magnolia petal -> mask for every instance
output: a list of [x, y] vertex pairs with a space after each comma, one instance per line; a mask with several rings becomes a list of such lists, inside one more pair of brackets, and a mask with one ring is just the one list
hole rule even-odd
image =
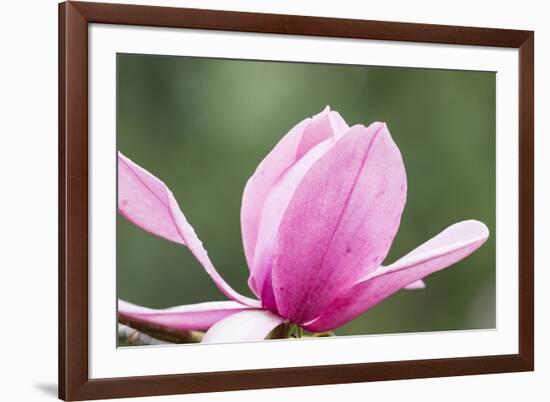
[[[259, 222], [266, 198], [274, 185], [282, 174], [295, 163], [313, 147], [328, 138], [339, 135], [342, 131], [347, 129], [347, 125], [337, 112], [332, 112], [328, 106], [322, 112], [299, 123], [289, 131], [260, 163], [254, 173], [246, 184], [243, 195], [241, 211], [241, 226], [245, 255], [252, 274], [254, 270], [253, 263], [259, 229]], [[254, 291], [256, 291], [255, 281], [251, 278], [249, 284]]]
[[489, 235], [488, 229], [483, 223], [473, 220], [468, 220], [453, 225], [448, 228], [404, 257], [392, 264], [377, 270], [356, 283], [340, 295], [320, 317], [305, 325], [306, 329], [315, 332], [327, 331], [336, 328], [360, 315], [384, 299], [403, 288], [416, 282], [430, 274], [448, 267], [463, 259], [475, 251], [485, 242]]
[[218, 322], [208, 330], [203, 339], [202, 343], [219, 343], [234, 342], [257, 341], [265, 339], [270, 332], [284, 321], [281, 317], [264, 310], [252, 310], [250, 311], [244, 311], [230, 316]]
[[347, 132], [305, 173], [293, 194], [278, 229], [276, 246], [272, 248], [272, 279], [278, 313], [296, 323], [307, 322], [320, 315], [341, 292], [355, 282], [361, 274], [370, 272], [377, 268], [385, 257], [397, 231], [406, 198], [406, 176], [401, 155], [384, 123], [374, 123], [367, 128], [360, 125], [354, 126]]
[[290, 168], [285, 173], [280, 179], [267, 197], [260, 221], [261, 230], [257, 239], [256, 250], [253, 265], [255, 268], [253, 276], [258, 291], [264, 307], [274, 311], [276, 307], [275, 297], [272, 288], [271, 275], [271, 271], [274, 259], [273, 252], [277, 238], [278, 229], [282, 218], [293, 194], [304, 175], [311, 167], [316, 162], [334, 145], [333, 139], [328, 139], [312, 148], [309, 152]]
[[232, 301], [210, 302], [175, 307], [164, 309], [153, 309], [140, 306], [122, 300], [118, 300], [118, 312], [119, 320], [136, 328], [148, 328], [152, 330], [166, 330], [174, 332], [192, 330], [206, 330], [219, 321], [231, 315], [250, 309], [251, 308]]
[[195, 257], [202, 265], [222, 293], [231, 299], [246, 305], [260, 307], [259, 301], [243, 296], [232, 289], [218, 273], [209, 258], [200, 240], [191, 226], [187, 221], [170, 190], [164, 183], [150, 173], [133, 162], [119, 152], [118, 157], [118, 211], [131, 222], [144, 230], [156, 235], [186, 246]]
[[252, 276], [253, 268], [253, 261], [259, 227], [259, 221], [265, 200], [275, 182], [277, 181], [282, 173], [295, 162], [295, 154], [300, 140], [311, 119], [309, 118], [299, 123], [288, 132], [265, 158], [260, 163], [253, 174], [246, 183], [242, 197], [240, 218], [241, 220], [241, 231], [244, 251], [248, 267], [251, 274], [248, 283], [250, 288], [258, 295], [256, 288], [255, 282]]

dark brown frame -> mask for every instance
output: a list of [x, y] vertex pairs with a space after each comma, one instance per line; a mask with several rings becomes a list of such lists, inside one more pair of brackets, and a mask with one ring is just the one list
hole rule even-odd
[[[66, 400], [76, 400], [282, 387], [494, 373], [534, 370], [534, 273], [533, 269], [534, 203], [534, 32], [528, 31], [327, 18], [144, 6], [75, 2], [66, 2], [59, 5], [59, 398]], [[88, 48], [88, 27], [89, 23], [100, 23], [317, 36], [506, 47], [519, 49], [519, 262], [519, 354], [508, 355], [286, 368], [207, 373], [99, 379], [89, 379], [88, 374]]]

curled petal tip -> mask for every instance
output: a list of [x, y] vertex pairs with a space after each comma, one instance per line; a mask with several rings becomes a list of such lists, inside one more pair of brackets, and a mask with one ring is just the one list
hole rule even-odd
[[410, 290], [416, 290], [425, 289], [426, 285], [424, 281], [423, 280], [419, 280], [415, 282], [414, 282], [409, 285], [405, 286], [405, 289]]
[[391, 134], [388, 127], [387, 123], [382, 121], [375, 121], [368, 126], [369, 129], [384, 130], [385, 134], [391, 137]]
[[467, 220], [462, 222], [462, 223], [470, 225], [472, 227], [472, 231], [474, 230], [478, 232], [480, 239], [486, 239], [489, 237], [490, 233], [489, 228], [482, 222], [477, 220], [471, 219], [472, 220]]

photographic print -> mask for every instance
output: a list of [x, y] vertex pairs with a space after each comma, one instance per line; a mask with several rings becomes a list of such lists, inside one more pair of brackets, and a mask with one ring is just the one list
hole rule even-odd
[[495, 72], [149, 55], [121, 53], [117, 55], [117, 127], [118, 205], [116, 248], [119, 346], [243, 342], [284, 339], [299, 340], [329, 337], [495, 329], [496, 265], [495, 234], [496, 200], [496, 76]]
[[65, 400], [80, 400], [501, 373], [534, 370], [534, 208], [534, 31], [102, 3], [66, 2], [59, 5], [59, 396]]

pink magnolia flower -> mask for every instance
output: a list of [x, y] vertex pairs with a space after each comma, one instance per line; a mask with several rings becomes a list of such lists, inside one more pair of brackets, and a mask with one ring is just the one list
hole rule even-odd
[[172, 193], [163, 182], [119, 153], [118, 160], [118, 211], [127, 219], [146, 231], [187, 247], [201, 264], [219, 289], [231, 301], [203, 303], [159, 310], [150, 309], [119, 301], [119, 315], [128, 319], [175, 330], [207, 330], [203, 342], [262, 340], [280, 323], [292, 323], [312, 332], [322, 332], [334, 329], [362, 314], [378, 303], [401, 289], [424, 287], [423, 278], [463, 259], [481, 246], [488, 237], [488, 228], [480, 221], [468, 220], [452, 225], [399, 260], [387, 266], [381, 266], [397, 232], [406, 199], [407, 183], [402, 157], [385, 124], [377, 122], [367, 127], [360, 125], [349, 127], [340, 115], [327, 107], [323, 112], [299, 123], [286, 134], [259, 165], [245, 187], [241, 210], [241, 226], [244, 249], [250, 273], [248, 285], [258, 299], [247, 298], [233, 290], [217, 272], [197, 235], [186, 219]]

